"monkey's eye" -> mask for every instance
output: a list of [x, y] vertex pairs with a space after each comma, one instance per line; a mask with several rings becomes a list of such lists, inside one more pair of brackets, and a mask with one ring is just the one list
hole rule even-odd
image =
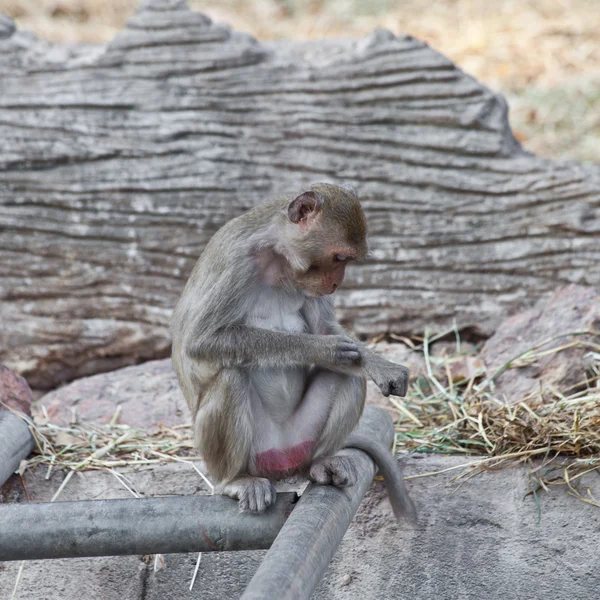
[[334, 258], [334, 262], [344, 262], [348, 260], [348, 257], [347, 257], [343, 255], [335, 255]]

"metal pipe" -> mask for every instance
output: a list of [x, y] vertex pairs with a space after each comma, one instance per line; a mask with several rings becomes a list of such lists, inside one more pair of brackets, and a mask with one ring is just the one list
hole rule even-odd
[[9, 410], [0, 410], [0, 487], [4, 484], [9, 477], [17, 470], [21, 461], [27, 457], [33, 448], [34, 442], [30, 431], [25, 420]]
[[[319, 583], [342, 539], [376, 472], [374, 462], [360, 450], [351, 450], [358, 467], [359, 479], [355, 485], [344, 489], [327, 486], [312, 486], [305, 491], [294, 510], [269, 550], [243, 595], [241, 600], [308, 600]], [[394, 428], [390, 415], [382, 408], [368, 406], [359, 425], [360, 430], [390, 446], [393, 442]]]
[[168, 497], [145, 499], [130, 499], [0, 505], [0, 561], [25, 560], [95, 556], [130, 555], [261, 549], [268, 549], [294, 507], [295, 493], [278, 494], [276, 504], [260, 515], [240, 513], [236, 501], [223, 496]]

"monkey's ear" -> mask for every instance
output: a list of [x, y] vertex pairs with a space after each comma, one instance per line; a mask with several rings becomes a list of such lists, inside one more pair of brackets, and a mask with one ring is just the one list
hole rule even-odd
[[354, 187], [347, 183], [343, 183], [340, 187], [348, 193], [358, 199], [358, 195]]
[[301, 194], [292, 201], [288, 207], [288, 216], [291, 222], [298, 224], [302, 222], [305, 222], [319, 213], [323, 205], [323, 197], [318, 193], [311, 190]]

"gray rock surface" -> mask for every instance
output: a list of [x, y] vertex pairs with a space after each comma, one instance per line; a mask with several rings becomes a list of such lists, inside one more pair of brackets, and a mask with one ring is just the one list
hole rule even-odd
[[[568, 495], [562, 487], [540, 497], [540, 513], [532, 497], [526, 497], [529, 483], [525, 467], [483, 474], [470, 480], [454, 494], [450, 478], [460, 472], [455, 470], [436, 476], [413, 479], [408, 483], [421, 516], [416, 530], [396, 527], [382, 484], [374, 483], [314, 597], [318, 600], [380, 600], [449, 598], [499, 600], [522, 598], [529, 600], [596, 600], [600, 585], [600, 572], [597, 561], [600, 554], [600, 510]], [[16, 598], [30, 600], [80, 600], [83, 594], [91, 600], [180, 600], [186, 598], [225, 600], [238, 598], [263, 557], [261, 552], [204, 554], [193, 592], [188, 591], [196, 560], [196, 555], [166, 555], [166, 568], [153, 573], [151, 560], [133, 557], [26, 562]], [[137, 491], [145, 495], [203, 493], [205, 489], [199, 477], [187, 465], [167, 465], [125, 472]], [[130, 494], [109, 473], [87, 472], [73, 478], [66, 487], [60, 500], [125, 497]], [[26, 475], [25, 481], [31, 501], [50, 500], [65, 474], [56, 471], [47, 482], [42, 472]], [[407, 459], [405, 471], [409, 477], [460, 465], [465, 459], [433, 456]], [[4, 563], [0, 565], [0, 590], [12, 590], [19, 564]], [[26, 500], [15, 477], [2, 489], [4, 500]], [[600, 498], [600, 479], [589, 476], [581, 484]]]
[[[494, 380], [496, 395], [508, 401], [519, 401], [530, 393], [553, 388], [564, 393], [572, 393], [585, 381], [591, 361], [586, 361], [586, 356], [595, 350], [600, 342], [600, 289], [571, 285], [559, 289], [549, 299], [541, 301], [532, 309], [515, 315], [502, 323], [496, 332], [484, 345], [481, 355], [487, 366], [489, 374], [493, 375], [507, 363], [521, 354], [547, 341], [535, 353], [547, 353], [528, 366], [507, 370]], [[579, 344], [556, 353], [550, 350], [567, 345], [574, 341]], [[588, 331], [591, 335], [571, 336], [565, 334]]]
[[561, 284], [600, 285], [600, 174], [597, 167], [544, 161], [522, 151], [508, 127], [506, 102], [417, 39], [380, 30], [361, 40], [262, 44], [192, 11], [182, 1], [146, 1], [120, 34], [106, 46], [57, 46], [15, 29], [7, 18], [0, 23], [0, 361], [26, 377], [32, 387], [47, 390], [72, 379], [168, 355], [168, 319], [194, 263], [210, 236], [227, 220], [262, 201], [319, 180], [354, 183], [362, 198], [368, 221], [372, 260], [349, 269], [347, 281], [337, 296], [338, 311], [346, 325], [364, 336], [389, 331], [421, 334], [425, 327], [442, 328], [456, 320], [459, 328], [477, 336], [489, 336], [507, 314], [529, 306]]
[[74, 417], [81, 423], [109, 423], [116, 411], [121, 406], [116, 422], [148, 429], [161, 425], [171, 426], [190, 422], [190, 414], [169, 359], [163, 359], [79, 379], [44, 395], [34, 406], [34, 414], [41, 416], [40, 407], [44, 406], [50, 419], [53, 423], [65, 425], [71, 423]]

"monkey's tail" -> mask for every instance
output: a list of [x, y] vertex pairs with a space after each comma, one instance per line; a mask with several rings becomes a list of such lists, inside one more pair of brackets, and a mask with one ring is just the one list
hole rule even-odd
[[356, 448], [365, 452], [373, 459], [385, 481], [391, 506], [398, 521], [405, 520], [415, 523], [417, 519], [417, 513], [404, 481], [401, 469], [391, 451], [382, 444], [366, 435], [354, 431], [346, 440], [344, 447], [349, 448]]

